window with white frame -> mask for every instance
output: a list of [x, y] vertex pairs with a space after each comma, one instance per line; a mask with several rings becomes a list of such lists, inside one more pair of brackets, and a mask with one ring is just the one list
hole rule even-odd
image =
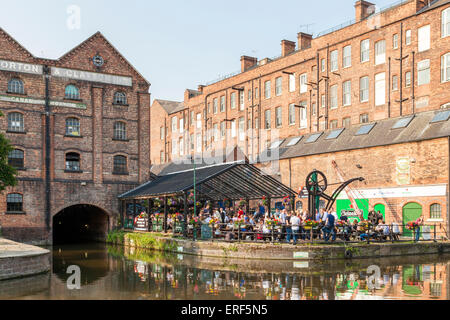
[[194, 134], [190, 134], [189, 138], [190, 150], [193, 151], [194, 151], [195, 147], [195, 145]]
[[171, 126], [172, 132], [176, 132], [177, 130], [177, 124], [178, 120], [176, 116], [172, 118], [171, 121]]
[[202, 136], [199, 132], [199, 134], [197, 134], [196, 139], [196, 150], [198, 153], [202, 152]]
[[179, 124], [180, 122], [180, 133], [183, 133], [184, 131], [184, 118], [181, 118]]
[[244, 92], [242, 89], [239, 93], [240, 103], [240, 110], [243, 111], [245, 107], [245, 103]]
[[428, 84], [430, 83], [430, 60], [428, 59], [426, 60], [425, 60], [418, 62], [418, 86]]
[[282, 93], [282, 77], [278, 77], [277, 79], [276, 77], [275, 84], [275, 92], [276, 96], [280, 96]]
[[405, 35], [405, 43], [406, 45], [410, 45], [411, 44], [411, 40], [412, 32], [411, 30], [406, 30]]
[[219, 139], [219, 128], [217, 123], [216, 122], [213, 126], [213, 141], [217, 142]]
[[434, 204], [430, 206], [430, 219], [441, 219], [442, 217], [442, 208], [440, 204]]
[[369, 116], [366, 112], [365, 114], [361, 114], [360, 117], [360, 122], [361, 124], [368, 123], [369, 121]]
[[338, 127], [338, 120], [334, 120], [330, 121], [330, 129], [337, 129]]
[[225, 123], [224, 121], [220, 123], [220, 135], [221, 139], [224, 139], [226, 135], [226, 121]]
[[218, 100], [219, 99], [215, 98], [213, 100], [213, 113], [216, 114], [218, 113]]
[[117, 140], [121, 140], [123, 141], [127, 139], [127, 135], [126, 124], [127, 123], [120, 121], [114, 123], [114, 139]]
[[275, 121], [276, 119], [275, 123], [277, 128], [280, 128], [282, 125], [282, 107], [277, 107], [275, 110], [275, 117], [276, 115]]
[[321, 95], [321, 108], [325, 108], [326, 106], [326, 97], [325, 95]]
[[405, 73], [405, 87], [410, 87], [411, 85], [411, 71], [410, 73], [409, 71]]
[[296, 122], [296, 113], [294, 104], [290, 104], [289, 107], [289, 125], [294, 125]]
[[377, 65], [382, 64], [386, 62], [386, 42], [385, 40], [381, 40], [375, 43], [375, 64]]
[[351, 45], [349, 45], [343, 48], [343, 68], [351, 67], [352, 49]]
[[191, 111], [190, 114], [190, 125], [193, 126], [194, 124], [195, 119], [195, 115], [194, 111]]
[[369, 77], [367, 76], [360, 78], [360, 102], [365, 102], [369, 101]]
[[251, 102], [252, 100], [252, 91], [250, 88], [248, 91], [248, 101]]
[[425, 51], [430, 49], [430, 25], [426, 25], [418, 29], [418, 51], [421, 52]]
[[225, 112], [226, 108], [225, 103], [225, 96], [221, 96], [220, 99], [220, 112]]
[[19, 79], [13, 78], [8, 83], [8, 87], [7, 92], [10, 93], [23, 94], [25, 93], [24, 89], [24, 85], [23, 81]]
[[317, 105], [314, 101], [314, 103], [312, 103], [312, 115], [315, 115], [313, 116], [317, 115]]
[[446, 37], [450, 35], [450, 8], [446, 8], [442, 13], [441, 28], [441, 30], [442, 38]]
[[81, 135], [80, 130], [80, 123], [79, 119], [71, 117], [66, 119], [66, 136], [69, 136], [78, 137]]
[[164, 127], [160, 127], [160, 140], [164, 140], [165, 136], [165, 132]]
[[308, 82], [307, 78], [307, 74], [306, 73], [301, 75], [300, 76], [300, 93], [306, 93], [307, 91], [307, 80]]
[[345, 81], [343, 84], [343, 106], [347, 106], [351, 105], [351, 81]]
[[244, 117], [240, 117], [239, 120], [239, 141], [244, 141], [245, 139], [245, 119]]
[[378, 106], [383, 105], [385, 104], [386, 96], [386, 88], [385, 73], [380, 73], [376, 75], [375, 76], [375, 105]]
[[289, 92], [294, 92], [295, 90], [296, 85], [295, 80], [295, 74], [290, 74], [289, 77]]
[[270, 81], [265, 81], [264, 86], [264, 95], [265, 99], [269, 99], [271, 96], [271, 81], [269, 80]]
[[184, 140], [185, 139], [181, 138], [179, 140], [179, 150], [180, 156], [184, 156]]
[[303, 108], [299, 108], [300, 112], [300, 129], [304, 129], [307, 128], [308, 123], [307, 112], [307, 103], [306, 101], [302, 101], [300, 104], [300, 106]]
[[230, 103], [230, 107], [231, 109], [235, 109], [236, 107], [236, 94], [234, 91], [232, 94], [231, 92]]
[[331, 72], [337, 71], [339, 67], [338, 66], [338, 50], [335, 50], [330, 53], [331, 66], [330, 69]]
[[347, 127], [351, 126], [351, 118], [349, 117], [347, 117], [343, 119], [342, 124], [342, 125], [344, 128]]
[[176, 139], [172, 139], [172, 155], [177, 155], [178, 153], [178, 141]]
[[263, 128], [267, 129], [271, 129], [271, 110], [269, 109], [265, 111], [265, 127]]
[[321, 72], [325, 72], [326, 70], [326, 59], [321, 59]]
[[236, 120], [232, 120], [231, 123], [231, 137], [234, 138], [236, 137]]
[[370, 60], [370, 40], [368, 39], [361, 41], [361, 45], [360, 49], [361, 53], [361, 62], [366, 62]]
[[165, 155], [164, 151], [160, 151], [160, 162], [162, 165], [165, 161]]
[[336, 109], [338, 106], [338, 85], [332, 85], [330, 89], [330, 109]]
[[441, 82], [446, 82], [450, 81], [450, 52], [442, 56], [441, 61]]
[[398, 88], [399, 80], [397, 75], [393, 75], [392, 78], [392, 90], [394, 91], [398, 90]]
[[201, 113], [198, 113], [196, 117], [197, 129], [201, 129], [202, 126]]
[[398, 40], [398, 34], [394, 34], [393, 37], [393, 49], [398, 49], [398, 43], [399, 45]]

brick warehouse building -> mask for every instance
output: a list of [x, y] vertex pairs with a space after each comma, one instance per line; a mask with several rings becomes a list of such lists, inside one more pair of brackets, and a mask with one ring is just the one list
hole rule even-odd
[[[285, 149], [292, 139], [291, 151], [282, 150], [280, 156], [278, 178], [294, 189], [304, 186], [307, 174], [313, 169], [323, 170], [332, 182], [339, 182], [339, 178], [332, 166], [333, 159], [346, 177], [364, 175], [367, 183], [354, 185], [361, 193], [366, 206], [376, 206], [385, 212], [387, 221], [405, 222], [422, 212], [429, 223], [439, 223], [441, 231], [448, 233], [448, 137], [449, 133], [446, 124], [435, 124], [433, 120], [436, 112], [448, 108], [450, 101], [450, 0], [423, 1], [415, 0], [404, 0], [378, 11], [367, 1], [356, 1], [355, 6], [355, 20], [315, 35], [299, 33], [297, 43], [283, 39], [279, 57], [260, 60], [245, 56], [241, 57], [241, 70], [217, 81], [199, 86], [197, 90], [186, 90], [183, 102], [155, 100], [152, 105], [151, 164], [158, 166], [195, 153], [207, 157], [232, 145], [238, 145], [253, 161], [268, 148]], [[333, 147], [322, 141], [336, 129], [344, 129], [342, 137], [349, 139]], [[377, 124], [364, 143], [350, 137], [367, 124]], [[298, 150], [315, 133], [323, 133], [317, 140], [318, 145], [307, 152]], [[406, 139], [400, 129], [408, 130], [409, 125], [422, 133]], [[400, 118], [409, 123], [406, 127], [391, 131]], [[384, 128], [387, 141], [377, 129]], [[340, 199], [339, 208], [343, 208], [346, 199]], [[296, 137], [303, 139], [298, 145], [293, 142]], [[370, 140], [375, 133], [381, 140]], [[410, 114], [418, 117], [408, 122]], [[421, 186], [427, 187], [423, 190], [414, 188]]]
[[2, 193], [0, 204], [0, 223], [3, 235], [11, 239], [44, 243], [52, 242], [52, 235], [69, 236], [75, 235], [69, 225], [75, 226], [79, 235], [91, 238], [97, 238], [104, 235], [108, 229], [117, 224], [120, 210], [116, 196], [148, 180], [149, 176], [150, 132], [150, 103], [149, 84], [133, 67], [101, 34], [97, 33], [57, 60], [52, 60], [35, 57], [4, 31], [0, 28], [0, 109], [4, 115], [0, 120], [0, 129], [10, 141], [15, 150], [9, 155], [9, 162], [18, 169], [18, 185]]

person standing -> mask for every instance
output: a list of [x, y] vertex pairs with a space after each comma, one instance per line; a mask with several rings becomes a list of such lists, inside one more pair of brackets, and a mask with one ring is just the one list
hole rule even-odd
[[293, 214], [290, 219], [291, 226], [292, 228], [293, 240], [293, 244], [296, 245], [298, 238], [300, 230], [300, 227], [301, 221], [298, 215]]
[[284, 209], [282, 214], [286, 215], [285, 216], [284, 221], [285, 221], [286, 239], [287, 243], [290, 243], [292, 236], [292, 232], [291, 217], [291, 213], [289, 212], [286, 214]]
[[327, 214], [327, 218], [325, 221], [325, 226], [323, 229], [324, 239], [327, 243], [329, 241], [330, 235], [331, 233], [332, 235], [332, 239], [333, 243], [336, 239], [335, 224], [335, 219], [333, 215], [329, 214], [328, 216]]
[[421, 217], [416, 220], [416, 223], [418, 226], [415, 231], [415, 242], [419, 242], [421, 235], [421, 227], [423, 226], [424, 222], [423, 217]]

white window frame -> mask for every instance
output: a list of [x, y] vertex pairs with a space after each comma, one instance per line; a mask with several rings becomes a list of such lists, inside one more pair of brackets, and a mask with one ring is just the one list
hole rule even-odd
[[370, 61], [370, 39], [366, 39], [361, 41], [360, 54], [361, 63], [367, 62]]
[[200, 133], [199, 132], [196, 136], [196, 151], [199, 153], [203, 152], [202, 151], [202, 134]]
[[172, 122], [171, 126], [172, 132], [176, 133], [178, 129], [177, 127], [178, 123], [178, 117], [176, 116], [172, 118]]
[[386, 41], [384, 40], [380, 40], [375, 43], [375, 65], [378, 65], [386, 63]]
[[330, 109], [337, 109], [338, 107], [338, 86], [337, 84], [330, 87]]
[[271, 81], [269, 80], [264, 82], [264, 95], [265, 99], [270, 99], [271, 97]]
[[295, 104], [290, 104], [289, 107], [289, 125], [295, 125], [296, 121], [296, 109]]
[[412, 75], [411, 71], [407, 71], [406, 73], [405, 71], [405, 87], [410, 87], [411, 85], [412, 79]]
[[213, 113], [216, 114], [218, 113], [218, 98], [214, 98], [213, 101]]
[[407, 29], [409, 30], [406, 30], [405, 35], [405, 43], [407, 46], [411, 44], [412, 40], [412, 33], [411, 29]]
[[236, 120], [232, 120], [231, 123], [231, 137], [234, 138], [235, 138], [237, 134], [236, 131]]
[[398, 44], [399, 37], [398, 34], [394, 34], [393, 37], [393, 49], [398, 49], [399, 42]]
[[282, 107], [280, 106], [275, 108], [275, 127], [278, 128], [282, 127]]
[[179, 141], [179, 152], [180, 156], [184, 156], [184, 138], [180, 138]]
[[[398, 75], [393, 75], [392, 78], [392, 91], [396, 91], [400, 88], [398, 88], [399, 84], [399, 80]], [[394, 80], [395, 78], [395, 82]]]
[[225, 96], [221, 96], [220, 99], [220, 112], [225, 112], [226, 110], [226, 103]]
[[441, 81], [442, 83], [449, 82], [450, 80], [450, 52], [447, 53], [441, 57]]
[[197, 129], [201, 129], [202, 127], [202, 118], [201, 113], [197, 113], [196, 118], [196, 122], [197, 126], [196, 124]]
[[333, 72], [338, 71], [339, 67], [339, 57], [338, 50], [333, 50], [330, 54], [330, 58], [331, 64], [330, 71]]
[[180, 126], [180, 133], [183, 133], [184, 131], [184, 118], [180, 118], [179, 124]]
[[245, 141], [245, 118], [240, 116], [238, 125], [239, 133], [239, 141]]
[[304, 101], [300, 103], [300, 106], [304, 106], [304, 108], [300, 108], [300, 125], [299, 123], [300, 129], [306, 129], [308, 126], [308, 118], [307, 116], [308, 112], [307, 107], [307, 103], [308, 102]]
[[236, 94], [234, 91], [232, 94], [231, 92], [230, 101], [230, 107], [232, 110], [236, 108]]
[[348, 68], [352, 66], [352, 46], [350, 45], [343, 47], [343, 68]]
[[425, 85], [430, 83], [430, 75], [431, 77], [430, 70], [430, 59], [426, 59], [426, 60], [419, 61], [417, 65], [418, 71], [418, 86]]
[[444, 38], [450, 36], [450, 7], [442, 11], [441, 22], [441, 37]]
[[430, 36], [431, 38], [431, 27], [429, 24], [418, 29], [418, 52], [422, 52], [426, 51], [430, 49], [431, 41]]
[[296, 84], [296, 79], [295, 72], [294, 74], [290, 74], [289, 77], [289, 92], [295, 92]]
[[281, 96], [282, 94], [282, 77], [277, 77], [275, 80], [275, 95], [277, 96]]
[[349, 80], [344, 82], [342, 87], [343, 93], [343, 106], [350, 106], [352, 102], [351, 95], [351, 80]]
[[245, 92], [246, 91], [242, 90], [239, 92], [240, 106], [240, 111], [243, 111], [245, 107]]
[[360, 78], [360, 101], [361, 103], [368, 102], [369, 100], [369, 94], [370, 94], [369, 90], [370, 80], [368, 76], [365, 76]]
[[379, 106], [387, 104], [386, 103], [386, 74], [387, 73], [383, 72], [375, 75], [375, 106]]
[[271, 111], [270, 109], [266, 109], [264, 113], [264, 129], [269, 130], [271, 129]]
[[305, 74], [301, 74], [299, 79], [300, 85], [300, 93], [306, 93], [308, 88], [307, 81], [308, 83], [308, 77], [307, 73], [303, 73]]

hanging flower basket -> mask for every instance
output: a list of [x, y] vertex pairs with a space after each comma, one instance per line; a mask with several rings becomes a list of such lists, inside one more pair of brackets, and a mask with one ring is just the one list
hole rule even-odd
[[406, 225], [406, 229], [410, 230], [411, 231], [417, 230], [419, 227], [419, 225], [415, 222], [410, 222]]
[[161, 200], [158, 198], [157, 198], [153, 200], [154, 206], [158, 208], [159, 207], [161, 207]]
[[316, 228], [320, 225], [319, 224], [317, 221], [311, 220], [306, 220], [304, 225], [304, 229], [306, 230], [310, 230], [314, 228]]
[[291, 197], [287, 196], [283, 198], [283, 202], [285, 205], [290, 204], [291, 200], [290, 202], [290, 198]]
[[240, 199], [239, 206], [245, 206], [246, 205], [246, 201], [244, 199]]
[[265, 196], [262, 198], [262, 202], [263, 206], [268, 206], [268, 200]]

